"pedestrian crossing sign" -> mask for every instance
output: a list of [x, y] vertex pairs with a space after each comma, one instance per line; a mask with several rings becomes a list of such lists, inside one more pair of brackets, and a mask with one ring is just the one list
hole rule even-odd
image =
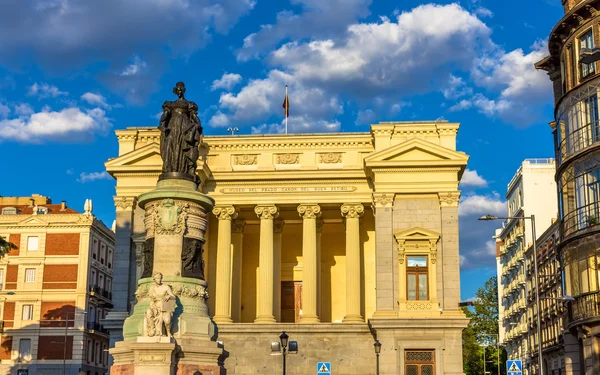
[[521, 360], [508, 360], [507, 363], [507, 374], [510, 375], [522, 375], [522, 364]]
[[317, 367], [317, 375], [331, 375], [331, 366], [330, 362], [318, 362]]

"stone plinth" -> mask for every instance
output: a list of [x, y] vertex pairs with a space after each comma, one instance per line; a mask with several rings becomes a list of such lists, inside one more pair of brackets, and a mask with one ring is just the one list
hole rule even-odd
[[[197, 185], [191, 181], [178, 179], [166, 179], [158, 182], [156, 190], [138, 196], [138, 205], [145, 210], [146, 248], [147, 255], [143, 277], [139, 280], [136, 295], [137, 302], [131, 314], [125, 321], [123, 328], [124, 341], [118, 342], [110, 352], [115, 359], [110, 371], [121, 375], [182, 374], [194, 374], [197, 370], [204, 374], [220, 374], [225, 356], [224, 352], [217, 342], [217, 327], [210, 317], [206, 301], [208, 297], [207, 284], [204, 280], [203, 248], [208, 221], [208, 215], [214, 207], [214, 201], [209, 197], [197, 191]], [[152, 274], [157, 272], [162, 274], [162, 284], [169, 286], [175, 298], [175, 307], [171, 320], [172, 337], [151, 336], [155, 331], [147, 328], [146, 313], [151, 303], [150, 290], [154, 282]]]

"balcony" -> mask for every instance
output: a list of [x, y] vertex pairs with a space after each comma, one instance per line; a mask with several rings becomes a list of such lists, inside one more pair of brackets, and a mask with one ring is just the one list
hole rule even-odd
[[91, 286], [90, 285], [89, 290], [91, 296], [100, 296], [110, 301], [112, 300], [112, 293], [107, 290], [104, 289], [97, 286]]
[[570, 314], [572, 322], [585, 319], [600, 319], [600, 291], [596, 291], [588, 293], [575, 297], [575, 300], [570, 303]]
[[109, 331], [103, 327], [100, 323], [94, 322], [87, 322], [86, 324], [86, 328], [89, 332], [94, 333], [98, 333], [103, 334], [108, 336], [109, 335]]

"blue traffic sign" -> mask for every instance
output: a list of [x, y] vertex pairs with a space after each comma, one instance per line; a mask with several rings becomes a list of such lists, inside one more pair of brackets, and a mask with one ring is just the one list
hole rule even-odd
[[520, 360], [507, 360], [507, 375], [522, 375], [522, 361]]
[[317, 367], [317, 375], [331, 375], [331, 366], [330, 362], [318, 362]]

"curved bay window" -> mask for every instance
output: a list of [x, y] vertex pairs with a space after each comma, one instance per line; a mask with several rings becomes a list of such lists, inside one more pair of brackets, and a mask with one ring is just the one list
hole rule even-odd
[[573, 320], [576, 320], [600, 316], [600, 255], [596, 241], [593, 237], [588, 236], [570, 244], [563, 249], [566, 264], [565, 271], [566, 284], [568, 289], [567, 294], [572, 295], [575, 299], [571, 306]]
[[579, 160], [565, 169], [560, 176], [560, 210], [564, 234], [566, 237], [582, 230], [595, 226], [600, 223], [600, 154], [592, 154]]
[[407, 259], [407, 266], [406, 270], [407, 276], [407, 298], [409, 301], [414, 300], [428, 300], [428, 275], [427, 256], [409, 256]]
[[557, 131], [559, 147], [558, 157], [560, 165], [570, 156], [583, 150], [593, 144], [600, 142], [600, 132], [598, 96], [598, 92], [600, 89], [600, 81], [594, 80], [583, 87], [570, 94], [561, 103], [557, 112]]

